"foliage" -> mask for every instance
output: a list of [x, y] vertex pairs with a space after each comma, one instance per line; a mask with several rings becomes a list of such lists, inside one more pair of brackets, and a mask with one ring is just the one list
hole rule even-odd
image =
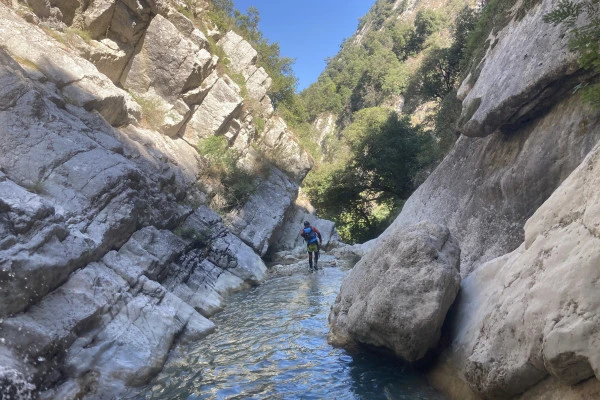
[[272, 84], [268, 93], [276, 110], [280, 104], [287, 104], [293, 101], [297, 80], [293, 73], [292, 67], [294, 60], [290, 58], [281, 56], [279, 44], [275, 42], [271, 42], [263, 36], [259, 28], [260, 16], [258, 10], [254, 7], [250, 7], [245, 14], [234, 8], [233, 0], [214, 0], [208, 16], [221, 31], [234, 30], [252, 44], [258, 54], [257, 65], [263, 67], [272, 79]]
[[206, 177], [217, 181], [217, 190], [214, 196], [212, 205], [217, 211], [226, 212], [237, 207], [242, 206], [256, 189], [256, 183], [254, 177], [248, 172], [242, 169], [237, 166], [237, 160], [240, 156], [238, 152], [230, 148], [226, 138], [221, 136], [212, 135], [199, 141], [198, 148], [198, 152], [203, 156], [206, 161], [207, 165], [205, 172]]
[[165, 116], [165, 112], [161, 106], [161, 100], [157, 97], [146, 96], [140, 95], [130, 90], [129, 93], [134, 100], [141, 106], [142, 116], [141, 124], [146, 127], [155, 129], [164, 122]]
[[[544, 16], [544, 21], [556, 25], [563, 24], [568, 32], [570, 39], [570, 46], [571, 50], [579, 53], [579, 64], [581, 68], [592, 71], [600, 74], [600, 0], [587, 0], [580, 3], [576, 3], [571, 0], [560, 0], [556, 8]], [[591, 84], [588, 82], [583, 88], [583, 94], [584, 100], [596, 107], [600, 107], [600, 83]], [[576, 22], [583, 13], [586, 16], [588, 23], [582, 26], [577, 26]]]
[[348, 154], [342, 154], [339, 161], [327, 165], [307, 178], [306, 190], [314, 205], [328, 218], [334, 219], [340, 226], [340, 231], [344, 239], [351, 242], [364, 241], [377, 236], [387, 225], [389, 216], [397, 213], [403, 202], [414, 190], [413, 179], [419, 170], [431, 162], [431, 158], [426, 155], [427, 151], [433, 144], [433, 138], [419, 129], [411, 126], [407, 117], [401, 118], [395, 113], [380, 107], [362, 109], [354, 114], [354, 122], [341, 133], [348, 148]]

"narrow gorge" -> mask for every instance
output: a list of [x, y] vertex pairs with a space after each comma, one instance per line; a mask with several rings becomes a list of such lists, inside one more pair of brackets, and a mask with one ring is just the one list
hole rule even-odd
[[[227, 398], [313, 398], [534, 399], [600, 399], [600, 113], [588, 94], [600, 78], [599, 70], [583, 65], [566, 24], [550, 23], [547, 18], [564, 0], [378, 0], [315, 84], [293, 97], [265, 52], [264, 39], [244, 25], [224, 24], [218, 2], [199, 0], [0, 0], [0, 399]], [[298, 233], [304, 220], [319, 228], [322, 238], [321, 272], [307, 273], [306, 246]], [[576, 0], [569, 29], [587, 29], [600, 19], [594, 0]], [[246, 359], [242, 370], [227, 363]], [[211, 376], [218, 369], [226, 378]]]

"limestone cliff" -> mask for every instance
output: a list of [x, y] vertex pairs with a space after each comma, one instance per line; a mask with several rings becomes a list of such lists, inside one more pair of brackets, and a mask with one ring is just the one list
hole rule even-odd
[[[261, 258], [297, 195], [298, 185], [313, 163], [282, 120], [274, 114], [268, 94], [271, 79], [256, 64], [256, 51], [238, 35], [204, 28], [201, 17], [206, 4], [159, 1], [31, 1], [0, 5], [0, 398], [111, 398], [131, 386], [142, 384], [160, 370], [174, 342], [200, 339], [215, 328], [208, 318], [221, 308], [224, 294], [263, 281], [266, 268]], [[237, 203], [223, 209], [223, 218], [206, 206], [217, 205], [226, 185], [212, 172], [211, 158], [224, 154], [200, 154], [198, 144], [212, 137], [225, 138], [222, 152], [231, 155], [250, 187]], [[215, 53], [229, 59], [229, 70]]]
[[[483, 59], [474, 73], [463, 82], [459, 95], [464, 104], [459, 130], [463, 133], [452, 151], [409, 199], [397, 219], [378, 240], [372, 252], [386, 258], [389, 242], [413, 225], [428, 221], [447, 227], [461, 245], [461, 290], [446, 322], [447, 348], [436, 361], [430, 376], [434, 384], [456, 399], [558, 398], [563, 399], [586, 399], [600, 396], [598, 357], [599, 305], [598, 274], [597, 170], [600, 133], [599, 110], [589, 108], [573, 90], [590, 73], [581, 70], [561, 28], [544, 23], [542, 17], [557, 5], [557, 0], [528, 2], [526, 11], [518, 1], [509, 11], [508, 24], [492, 33]], [[398, 303], [421, 292], [417, 289], [395, 294]], [[340, 293], [338, 301], [358, 294]], [[428, 278], [423, 276], [421, 284], [427, 284]], [[411, 259], [396, 261], [399, 265]]]

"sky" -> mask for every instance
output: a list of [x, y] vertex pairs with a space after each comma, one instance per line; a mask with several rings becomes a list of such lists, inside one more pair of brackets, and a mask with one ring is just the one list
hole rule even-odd
[[259, 10], [260, 20], [259, 26], [264, 36], [271, 42], [278, 42], [281, 50], [281, 56], [295, 58], [294, 71], [299, 83], [297, 88], [300, 92], [314, 82], [325, 68], [325, 58], [336, 56], [343, 40], [351, 36], [356, 30], [360, 18], [364, 16], [376, 0], [234, 0], [235, 7], [245, 13], [250, 6], [254, 6]]

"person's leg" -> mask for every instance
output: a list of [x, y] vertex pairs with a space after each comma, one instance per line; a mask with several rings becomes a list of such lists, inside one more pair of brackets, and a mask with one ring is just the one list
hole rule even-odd
[[309, 269], [312, 270], [313, 268], [313, 259], [312, 252], [309, 251], [308, 253], [309, 257]]

